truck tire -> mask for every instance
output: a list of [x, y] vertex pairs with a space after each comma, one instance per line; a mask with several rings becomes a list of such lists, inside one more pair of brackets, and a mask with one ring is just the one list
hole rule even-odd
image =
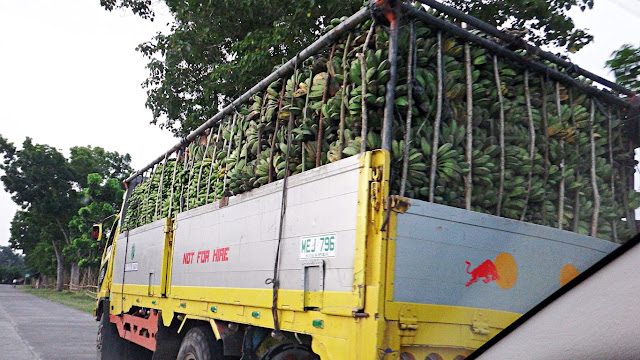
[[131, 359], [142, 360], [150, 360], [153, 353], [147, 349], [124, 339], [120, 337], [116, 325], [110, 322], [108, 311], [103, 311], [98, 328], [97, 341], [97, 358], [101, 360], [127, 360]]
[[221, 348], [214, 338], [212, 332], [204, 326], [200, 326], [198, 327], [194, 327], [189, 330], [182, 341], [178, 355], [177, 360], [223, 360]]
[[125, 359], [126, 353], [126, 341], [119, 336], [116, 325], [110, 322], [108, 312], [103, 311], [98, 327], [97, 342], [97, 349], [98, 359], [103, 360], [116, 360]]

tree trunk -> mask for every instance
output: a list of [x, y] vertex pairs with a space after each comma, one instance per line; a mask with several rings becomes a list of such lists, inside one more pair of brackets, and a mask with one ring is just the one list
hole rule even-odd
[[80, 270], [77, 262], [73, 262], [71, 267], [70, 282], [70, 287], [73, 286], [79, 286], [80, 282]]
[[58, 246], [55, 241], [52, 241], [52, 243], [56, 257], [57, 267], [56, 292], [57, 291], [62, 291], [63, 287], [64, 266], [64, 262], [63, 255], [61, 250]]
[[[74, 261], [72, 264], [70, 278], [70, 286], [79, 286], [79, 278], [80, 276], [78, 262]], [[71, 245], [71, 240], [68, 233], [62, 224], [59, 219], [56, 218], [56, 222], [60, 230], [64, 237], [66, 245]], [[61, 278], [60, 261], [58, 261], [58, 268], [57, 270], [58, 274], [58, 278]], [[56, 255], [57, 259], [59, 257]], [[60, 280], [57, 281], [60, 282]], [[57, 290], [60, 291], [62, 290]]]

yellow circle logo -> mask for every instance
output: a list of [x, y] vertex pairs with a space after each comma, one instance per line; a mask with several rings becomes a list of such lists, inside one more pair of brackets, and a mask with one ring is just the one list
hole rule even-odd
[[480, 280], [484, 283], [488, 283], [494, 280], [502, 289], [508, 289], [514, 286], [517, 280], [518, 272], [517, 265], [513, 256], [507, 253], [500, 253], [493, 262], [488, 259], [483, 262], [472, 270], [470, 270], [471, 265], [470, 261], [466, 261], [467, 267], [466, 271], [471, 277], [465, 286], [468, 287]]
[[561, 270], [560, 272], [559, 279], [560, 284], [562, 287], [579, 275], [579, 272], [576, 267], [570, 264], [565, 264]]
[[496, 281], [497, 285], [504, 289], [509, 289], [514, 286], [517, 280], [518, 274], [518, 270], [517, 265], [513, 256], [508, 253], [500, 253], [496, 258], [494, 262], [498, 273], [499, 277]]

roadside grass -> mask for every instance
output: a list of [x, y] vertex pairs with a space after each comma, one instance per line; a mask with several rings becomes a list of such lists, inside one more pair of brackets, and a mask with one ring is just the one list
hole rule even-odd
[[89, 297], [81, 293], [74, 293], [67, 291], [58, 292], [53, 290], [45, 289], [37, 289], [30, 286], [18, 286], [19, 289], [25, 292], [62, 304], [85, 312], [91, 313], [95, 307], [95, 299]]

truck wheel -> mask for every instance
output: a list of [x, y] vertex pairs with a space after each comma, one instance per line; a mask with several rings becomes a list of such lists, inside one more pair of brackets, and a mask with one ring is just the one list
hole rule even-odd
[[120, 337], [116, 325], [110, 322], [108, 312], [104, 311], [102, 314], [98, 328], [97, 341], [97, 351], [98, 359], [103, 360], [125, 360], [129, 359], [144, 360], [151, 359], [153, 353], [147, 349], [135, 344]]
[[205, 327], [194, 327], [187, 332], [181, 344], [177, 359], [178, 360], [222, 360], [221, 351], [220, 347], [215, 340], [211, 331]]
[[97, 337], [97, 348], [98, 358], [101, 360], [114, 360], [125, 359], [126, 353], [126, 341], [119, 336], [116, 325], [109, 321], [109, 316], [107, 312], [103, 312], [99, 323]]

